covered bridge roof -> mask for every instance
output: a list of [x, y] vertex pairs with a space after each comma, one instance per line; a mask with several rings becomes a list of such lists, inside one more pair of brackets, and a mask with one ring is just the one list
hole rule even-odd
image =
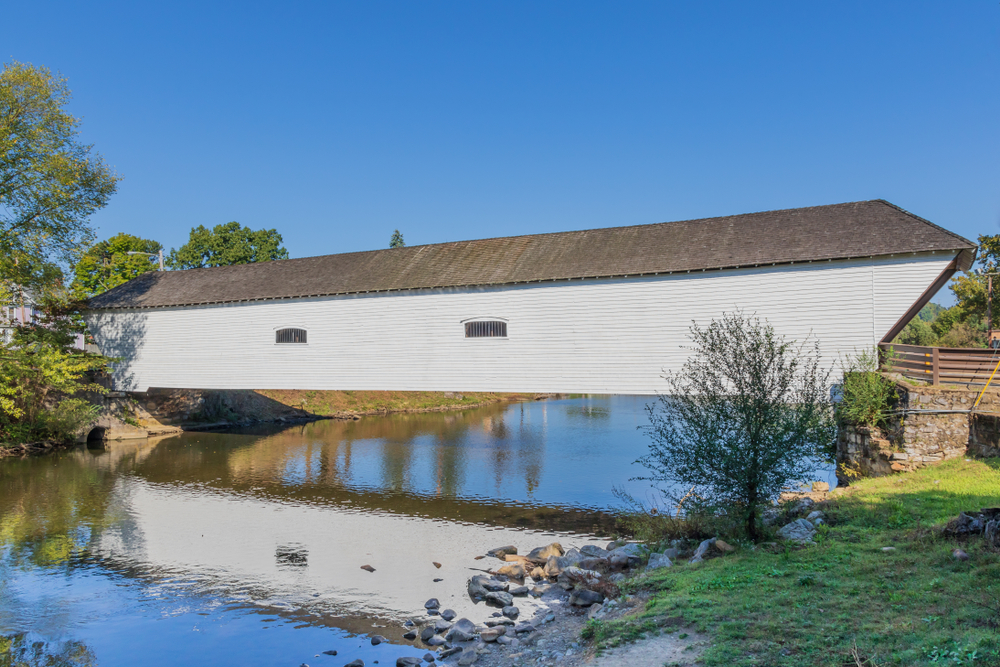
[[968, 269], [974, 258], [975, 244], [883, 200], [866, 201], [675, 222], [454, 242], [183, 271], [149, 272], [89, 300], [91, 309], [149, 308], [433, 288], [499, 285], [546, 281], [660, 274], [931, 251], [963, 251], [959, 268]]

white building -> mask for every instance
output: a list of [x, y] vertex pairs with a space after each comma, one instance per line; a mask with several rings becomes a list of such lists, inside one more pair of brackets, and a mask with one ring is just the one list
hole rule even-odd
[[91, 300], [87, 322], [103, 354], [123, 359], [115, 371], [118, 389], [191, 388], [502, 391], [648, 394], [663, 390], [662, 370], [678, 370], [687, 358], [688, 330], [693, 321], [702, 324], [738, 308], [766, 319], [784, 336], [799, 340], [815, 335], [827, 362], [893, 337], [958, 270], [968, 270], [975, 257], [975, 244], [881, 200], [690, 221], [438, 244], [197, 270], [148, 273]]

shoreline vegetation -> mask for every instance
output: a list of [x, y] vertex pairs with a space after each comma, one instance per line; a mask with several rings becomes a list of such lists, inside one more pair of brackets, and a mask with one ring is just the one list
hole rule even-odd
[[[648, 552], [675, 550], [671, 566], [647, 570], [620, 584], [623, 605], [643, 601], [631, 615], [612, 620], [589, 619], [581, 634], [596, 654], [636, 640], [671, 634], [699, 633], [710, 636], [698, 663], [709, 666], [807, 665], [908, 666], [944, 664], [1000, 665], [1000, 541], [956, 528], [959, 513], [973, 513], [1000, 505], [1000, 460], [963, 458], [897, 475], [862, 479], [835, 490], [808, 509], [823, 513], [810, 544], [779, 538], [780, 522], [769, 527], [765, 542], [755, 543], [726, 535], [725, 548], [709, 548], [700, 558], [690, 559], [692, 546], [710, 533], [670, 540], [677, 532], [676, 518], [663, 517], [664, 535], [659, 541], [647, 540]], [[786, 520], [796, 515], [788, 510], [801, 500], [791, 498], [784, 504]]]

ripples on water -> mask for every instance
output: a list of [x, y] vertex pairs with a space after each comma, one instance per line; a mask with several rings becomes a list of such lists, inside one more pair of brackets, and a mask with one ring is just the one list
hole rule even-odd
[[[490, 565], [473, 558], [498, 545], [515, 544], [522, 552], [553, 540], [569, 545], [603, 544], [613, 528], [614, 485], [642, 497], [647, 486], [626, 481], [640, 472], [631, 462], [646, 452], [647, 440], [636, 428], [645, 422], [644, 397], [596, 397], [491, 406], [459, 412], [411, 414], [222, 433], [193, 433], [0, 463], [0, 633], [13, 639], [12, 654], [31, 654], [54, 665], [172, 665], [180, 663], [226, 665], [340, 665], [355, 658], [391, 664], [401, 655], [423, 655], [425, 650], [402, 641], [401, 621], [424, 613], [423, 602], [430, 597], [479, 623], [494, 610], [473, 604], [464, 593], [468, 576]], [[370, 634], [384, 634], [394, 645], [370, 646]], [[530, 615], [533, 602], [519, 599], [523, 617]], [[337, 659], [315, 654], [336, 649]]]

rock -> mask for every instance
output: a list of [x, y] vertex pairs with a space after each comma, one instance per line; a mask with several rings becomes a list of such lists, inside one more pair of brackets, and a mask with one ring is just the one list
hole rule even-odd
[[452, 627], [452, 623], [449, 622], [442, 619], [438, 619], [433, 625], [435, 633], [439, 634], [443, 633]]
[[510, 619], [514, 619], [518, 617], [519, 613], [518, 607], [514, 606], [508, 606], [504, 607], [502, 611], [503, 615]]
[[819, 525], [825, 522], [825, 513], [821, 511], [817, 510], [809, 513], [806, 517], [807, 520], [811, 522], [815, 525]]
[[439, 569], [443, 566], [439, 563], [437, 562], [432, 562], [432, 564], [433, 566], [434, 564], [435, 568]]
[[584, 589], [575, 591], [571, 596], [569, 602], [571, 605], [583, 607], [588, 607], [594, 604], [601, 603], [604, 601], [604, 596], [600, 593]]
[[402, 624], [406, 627], [410, 628], [414, 627], [415, 624], [412, 620], [408, 619]]
[[487, 604], [491, 604], [495, 606], [502, 607], [512, 606], [513, 598], [509, 593], [501, 591], [496, 591], [494, 592], [489, 592], [484, 598]]
[[607, 551], [595, 545], [585, 545], [579, 550], [582, 555], [592, 558], [607, 558]]
[[371, 566], [366, 564], [366, 565], [361, 566], [360, 569], [365, 570], [371, 573], [375, 572], [377, 570]]
[[579, 566], [579, 564], [584, 558], [583, 554], [579, 550], [572, 548], [565, 553], [562, 557], [563, 567], [575, 566]]
[[605, 557], [590, 557], [580, 560], [579, 567], [583, 569], [601, 572], [605, 572], [609, 567], [609, 560]]
[[386, 641], [386, 637], [379, 635], [373, 635], [370, 640], [372, 645], [376, 646]]
[[422, 641], [426, 641], [436, 634], [433, 626], [425, 626], [421, 631], [419, 636]]
[[690, 561], [692, 563], [702, 562], [704, 556], [714, 544], [716, 540], [715, 538], [710, 538], [700, 543]]
[[469, 594], [474, 600], [483, 600], [489, 592], [506, 590], [510, 587], [506, 582], [502, 582], [485, 575], [474, 575], [470, 580], [468, 584], [468, 590]]
[[338, 651], [334, 650], [329, 650], [322, 653], [325, 655], [336, 656]]
[[539, 567], [535, 567], [530, 574], [531, 578], [537, 581], [543, 580], [546, 576], [543, 568]]
[[530, 589], [526, 586], [517, 586], [519, 587], [512, 588], [508, 591], [511, 595], [516, 597], [519, 596], [526, 596]]
[[496, 570], [496, 574], [498, 574], [515, 579], [522, 580], [527, 574], [524, 567], [519, 563], [509, 563]]
[[886, 546], [888, 547], [882, 547], [881, 551], [886, 552], [893, 552], [897, 549], [896, 548], [891, 546]]
[[437, 609], [427, 609], [427, 614], [431, 616], [436, 616], [440, 614], [440, 611]]
[[357, 659], [348, 663], [343, 667], [365, 667], [364, 661], [360, 659]]
[[474, 640], [475, 635], [456, 628], [452, 628], [445, 637], [448, 642], [462, 642]]
[[491, 557], [498, 558], [502, 558], [508, 554], [517, 554], [517, 548], [512, 545], [505, 546], [496, 548], [487, 551], [486, 555]]
[[601, 578], [600, 573], [594, 571], [582, 569], [573, 565], [564, 569], [559, 575], [558, 579], [560, 583], [564, 583], [581, 584], [585, 586], [595, 586], [600, 582]]
[[604, 607], [601, 603], [596, 603], [591, 605], [587, 612], [587, 620], [593, 620], [603, 611]]
[[445, 645], [446, 641], [442, 636], [434, 635], [424, 642], [429, 646], [435, 647]]
[[530, 633], [535, 631], [535, 627], [530, 623], [525, 622], [519, 623], [514, 627], [516, 633]]
[[413, 657], [399, 657], [396, 662], [396, 667], [414, 667], [421, 664], [421, 659]]
[[817, 481], [812, 483], [812, 492], [828, 492], [830, 489], [829, 484], [826, 482]]
[[1000, 548], [1000, 519], [992, 519], [986, 523], [984, 531], [984, 537], [988, 545], [994, 548]]
[[735, 551], [735, 547], [720, 539], [716, 539], [714, 546], [719, 550], [723, 552], [731, 552]]
[[435, 578], [434, 577], [433, 582], [436, 583], [443, 581], [443, 579], [441, 578]]
[[485, 642], [495, 642], [497, 638], [505, 634], [505, 630], [503, 629], [494, 627], [483, 630], [480, 634], [480, 638]]
[[508, 646], [517, 643], [518, 639], [504, 635], [497, 638], [497, 643], [502, 645], [506, 645]]
[[468, 619], [463, 617], [453, 623], [452, 630], [460, 630], [469, 634], [475, 634], [475, 624]]
[[613, 541], [608, 543], [606, 547], [606, 551], [610, 552], [624, 545], [626, 543], [622, 541]]
[[552, 543], [544, 547], [539, 547], [530, 551], [527, 557], [531, 560], [538, 562], [546, 562], [550, 556], [562, 556], [564, 552], [560, 543]]
[[436, 657], [433, 653], [429, 652], [428, 652], [423, 656], [423, 660], [427, 662], [431, 663], [435, 662], [436, 658]]
[[450, 609], [447, 609], [441, 612], [441, 617], [446, 621], [452, 621], [457, 615], [455, 611]]
[[425, 609], [437, 609], [441, 606], [437, 598], [432, 598], [427, 600], [424, 605]]
[[647, 571], [664, 568], [673, 566], [671, 560], [665, 554], [653, 553], [650, 557], [647, 567]]
[[439, 654], [440, 659], [445, 659], [463, 651], [461, 647], [452, 647], [442, 650]]
[[545, 577], [556, 577], [562, 572], [561, 557], [553, 555], [548, 558], [544, 568]]
[[620, 573], [615, 573], [608, 576], [606, 580], [611, 583], [615, 583], [616, 584], [626, 580], [627, 577], [623, 574], [619, 572]]
[[816, 531], [815, 527], [809, 521], [800, 518], [780, 528], [777, 533], [782, 539], [807, 544], [811, 544]]
[[961, 550], [963, 549], [955, 548], [952, 553], [953, 558], [960, 561], [965, 561], [969, 560], [969, 555], [965, 551]]
[[484, 624], [488, 627], [507, 626], [511, 626], [515, 624], [515, 623], [512, 619], [503, 617], [498, 613], [494, 616], [501, 616], [498, 618], [493, 618], [485, 621]]
[[642, 557], [647, 551], [642, 545], [635, 543], [630, 543], [616, 549], [609, 554], [609, 561], [612, 566], [621, 562], [621, 557], [625, 556], [628, 566], [635, 566], [640, 563]]
[[409, 630], [402, 635], [403, 638], [411, 641], [416, 639], [417, 635], [416, 631], [412, 630]]
[[467, 647], [472, 650], [464, 650], [458, 659], [457, 664], [462, 667], [466, 667], [474, 663], [478, 657], [478, 653], [471, 647]]

